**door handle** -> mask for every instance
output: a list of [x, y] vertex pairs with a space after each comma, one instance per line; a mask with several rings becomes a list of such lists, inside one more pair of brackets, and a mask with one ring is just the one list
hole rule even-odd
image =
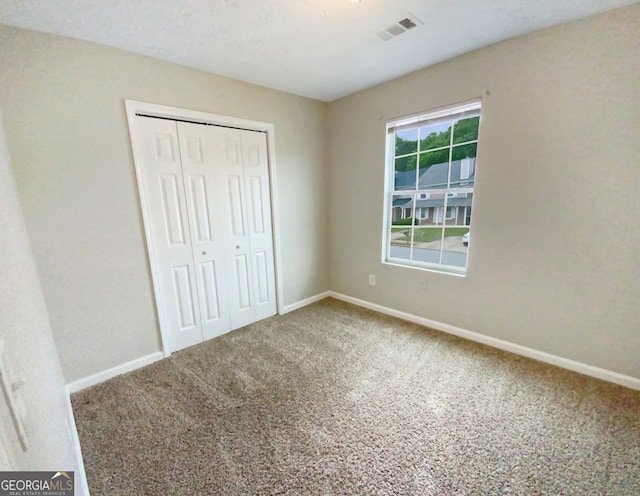
[[207, 251], [202, 251], [202, 255], [207, 255]]
[[235, 249], [236, 247], [236, 249], [240, 249], [240, 245], [236, 245]]

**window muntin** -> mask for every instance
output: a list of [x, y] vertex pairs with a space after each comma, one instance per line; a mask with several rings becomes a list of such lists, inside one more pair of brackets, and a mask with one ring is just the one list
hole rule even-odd
[[475, 101], [464, 104], [388, 123], [389, 171], [389, 192], [386, 197], [388, 217], [385, 240], [385, 262], [428, 268], [459, 274], [466, 272], [468, 247], [463, 244], [462, 237], [470, 230], [472, 205], [477, 164], [477, 149], [481, 102]]

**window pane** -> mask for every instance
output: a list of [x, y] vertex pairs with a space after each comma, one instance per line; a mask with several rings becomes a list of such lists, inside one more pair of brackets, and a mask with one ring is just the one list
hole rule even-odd
[[429, 199], [416, 199], [416, 205], [417, 217], [419, 221], [419, 225], [424, 226], [442, 225], [444, 219], [443, 214], [444, 199], [445, 195], [444, 193], [431, 193]]
[[425, 126], [420, 129], [420, 150], [425, 151], [446, 146], [450, 146], [450, 136], [451, 122], [444, 122], [446, 123], [441, 123]]
[[[442, 264], [460, 267], [466, 267], [467, 261], [467, 253], [468, 247], [464, 245], [464, 235], [470, 230], [466, 227], [445, 227], [443, 249]], [[449, 225], [449, 221], [447, 221], [447, 225]]]
[[460, 192], [455, 192], [453, 197], [448, 198], [448, 206], [452, 208], [453, 215], [451, 217], [447, 222], [447, 226], [469, 226], [471, 223], [471, 216], [473, 193], [467, 192], [462, 193]]
[[394, 195], [393, 198], [391, 218], [393, 226], [412, 226], [413, 206], [413, 197], [410, 195]]
[[416, 212], [415, 217], [417, 218], [420, 225], [427, 224], [433, 224], [433, 216], [434, 212], [433, 205], [434, 202], [430, 199], [433, 194], [423, 194], [421, 193], [416, 196]]
[[417, 223], [421, 224], [425, 221], [428, 221], [430, 209], [429, 207], [424, 207], [418, 206], [418, 202], [416, 202], [416, 206], [415, 217]]
[[454, 146], [452, 149], [452, 161], [461, 160], [465, 158], [475, 158], [477, 155], [477, 143], [469, 143], [471, 144]]
[[452, 149], [452, 157], [450, 185], [452, 188], [457, 187], [474, 187], [476, 167], [476, 161], [477, 143], [467, 145], [455, 146]]
[[479, 116], [459, 120], [455, 122], [454, 127], [453, 144], [462, 143], [479, 139], [478, 138]]
[[395, 160], [394, 190], [400, 191], [401, 190], [412, 190], [416, 189], [416, 165], [417, 155], [400, 158]]
[[438, 189], [447, 187], [449, 164], [449, 149], [420, 153], [419, 189]]
[[414, 229], [413, 250], [412, 260], [433, 263], [439, 263], [441, 244], [442, 233], [443, 229], [440, 227], [420, 227]]
[[409, 226], [404, 227], [392, 227], [390, 237], [390, 257], [409, 260], [411, 251], [410, 249], [411, 243], [412, 228]]
[[398, 156], [417, 152], [418, 132], [418, 128], [411, 129], [402, 131], [396, 133], [395, 140], [395, 156]]

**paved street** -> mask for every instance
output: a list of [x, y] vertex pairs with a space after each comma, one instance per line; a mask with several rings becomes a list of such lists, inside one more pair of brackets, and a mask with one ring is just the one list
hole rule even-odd
[[[449, 236], [444, 238], [443, 264], [461, 267], [466, 267], [467, 249], [462, 243], [462, 236]], [[439, 249], [441, 244], [440, 240], [428, 242], [419, 242], [415, 244], [414, 249], [413, 260], [435, 263], [439, 263]], [[410, 250], [408, 246], [400, 246], [393, 244], [391, 246], [390, 255], [395, 258], [409, 259], [410, 254]], [[403, 232], [392, 233], [392, 243], [402, 243]]]
[[[467, 254], [463, 252], [444, 251], [442, 262], [443, 264], [461, 267], [466, 267], [466, 262]], [[414, 248], [413, 260], [436, 263], [439, 263], [439, 250], [420, 248]], [[396, 258], [409, 259], [410, 253], [409, 247], [395, 246], [390, 246], [390, 256]]]

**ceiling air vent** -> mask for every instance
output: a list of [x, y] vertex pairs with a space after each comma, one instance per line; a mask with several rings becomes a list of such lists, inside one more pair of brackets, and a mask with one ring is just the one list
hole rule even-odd
[[417, 27], [422, 24], [417, 18], [409, 14], [392, 24], [387, 26], [375, 33], [376, 37], [384, 41], [388, 41], [404, 33]]

